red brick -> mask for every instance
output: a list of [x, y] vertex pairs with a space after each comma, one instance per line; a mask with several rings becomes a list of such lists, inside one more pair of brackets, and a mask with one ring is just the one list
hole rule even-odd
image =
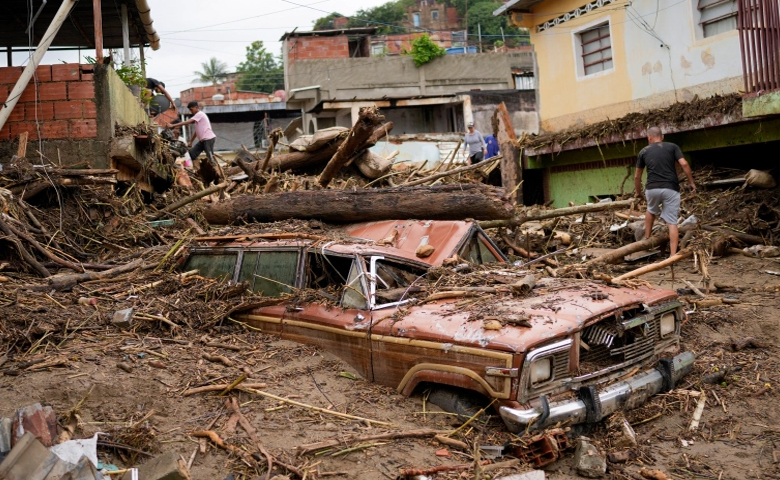
[[80, 80], [80, 66], [77, 64], [57, 64], [52, 66], [52, 81]]
[[72, 100], [85, 99], [94, 99], [95, 97], [94, 86], [92, 82], [88, 81], [82, 81], [80, 82], [73, 82], [68, 84], [68, 99]]
[[10, 129], [10, 138], [15, 138], [19, 136], [22, 132], [28, 132], [28, 139], [37, 139], [37, 128], [35, 123], [27, 122], [15, 122], [9, 123]]
[[97, 138], [97, 129], [96, 120], [92, 119], [87, 119], [83, 120], [70, 120], [70, 138]]
[[12, 122], [25, 121], [25, 104], [21, 103], [17, 103], [17, 104], [11, 112], [8, 118], [8, 121]]
[[46, 121], [54, 119], [54, 104], [51, 102], [43, 102], [39, 103], [32, 103], [26, 104], [25, 115], [26, 120], [31, 121]]
[[36, 101], [36, 89], [34, 84], [30, 83], [25, 89], [17, 101], [21, 102], [32, 102]]
[[7, 99], [10, 91], [10, 87], [7, 85], [0, 85], [0, 102], [5, 102]]
[[83, 114], [82, 101], [65, 101], [63, 102], [55, 102], [54, 104], [55, 118], [59, 120], [66, 119], [77, 119], [82, 118]]
[[51, 65], [39, 65], [36, 69], [36, 74], [38, 82], [48, 82], [52, 80]]
[[25, 432], [30, 432], [46, 447], [52, 447], [58, 437], [56, 416], [50, 406], [43, 407], [38, 403], [25, 407], [17, 411], [13, 419], [13, 427], [14, 436], [12, 439], [12, 445], [16, 444]]
[[54, 120], [52, 121], [43, 122], [41, 128], [41, 137], [47, 139], [62, 139], [69, 138], [69, 122], [65, 120]]
[[6, 140], [10, 139], [10, 124], [6, 123], [4, 127], [0, 130], [0, 140]]
[[94, 101], [86, 100], [82, 102], [83, 112], [83, 118], [88, 119], [92, 119], [96, 118], [96, 105]]
[[57, 82], [55, 83], [43, 83], [38, 86], [38, 98], [40, 101], [67, 100], [67, 87], [65, 82]]
[[9, 84], [14, 85], [20, 76], [23, 70], [22, 67], [2, 67], [0, 70], [0, 84]]

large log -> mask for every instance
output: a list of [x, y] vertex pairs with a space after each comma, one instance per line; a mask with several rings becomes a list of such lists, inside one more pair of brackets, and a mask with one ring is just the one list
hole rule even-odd
[[539, 211], [533, 211], [529, 213], [518, 216], [508, 220], [500, 220], [480, 222], [480, 227], [484, 229], [503, 227], [517, 226], [529, 221], [536, 221], [564, 216], [603, 211], [614, 209], [619, 209], [631, 206], [636, 200], [631, 199], [627, 200], [599, 203], [547, 210]]
[[669, 233], [665, 232], [624, 246], [604, 254], [589, 261], [579, 266], [587, 268], [601, 264], [613, 264], [623, 262], [625, 256], [638, 252], [656, 248], [668, 242], [669, 240]]
[[387, 189], [335, 190], [323, 190], [284, 192], [256, 196], [242, 195], [210, 206], [204, 212], [204, 217], [210, 224], [230, 224], [240, 220], [263, 222], [284, 220], [289, 218], [316, 219], [328, 222], [343, 223], [385, 220], [419, 219], [436, 220], [491, 219], [510, 218], [513, 212], [511, 204], [506, 200], [504, 189], [478, 184], [459, 184], [430, 187], [412, 187]]
[[320, 175], [318, 181], [323, 188], [327, 186], [339, 170], [346, 165], [352, 156], [360, 150], [365, 143], [369, 140], [379, 124], [384, 120], [384, 116], [378, 114], [376, 106], [361, 108], [359, 114], [357, 121], [350, 131], [345, 141], [341, 144]]
[[500, 167], [502, 186], [510, 192], [512, 201], [521, 205], [523, 204], [523, 192], [522, 188], [523, 172], [519, 148], [517, 146], [517, 139], [512, 122], [504, 102], [501, 102], [495, 109], [492, 120], [493, 132], [500, 149], [500, 153], [502, 158]]

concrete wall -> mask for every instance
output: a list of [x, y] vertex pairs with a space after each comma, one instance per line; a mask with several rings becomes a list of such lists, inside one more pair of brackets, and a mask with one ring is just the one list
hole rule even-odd
[[546, 192], [546, 200], [554, 200], [552, 206], [557, 208], [568, 206], [569, 202], [573, 202], [579, 205], [594, 201], [594, 196], [603, 197], [620, 194], [621, 182], [625, 193], [633, 193], [634, 189], [633, 180], [636, 162], [634, 157], [629, 158], [612, 160], [605, 162], [594, 162], [576, 165], [550, 167], [547, 172], [548, 178]]
[[492, 117], [497, 105], [504, 102], [510, 115], [513, 127], [518, 137], [524, 133], [539, 133], [539, 117], [536, 106], [536, 95], [534, 91], [503, 90], [503, 91], [471, 92], [467, 93], [471, 98], [471, 109], [476, 129], [485, 135], [492, 134]]
[[405, 98], [419, 96], [449, 95], [474, 89], [489, 90], [503, 90], [515, 88], [510, 68], [533, 68], [532, 51], [492, 54], [472, 54], [443, 56], [418, 68], [410, 57], [343, 58], [328, 60], [300, 60], [287, 65], [287, 90], [317, 85], [320, 85], [320, 99], [376, 99], [385, 96], [392, 98]]
[[219, 151], [232, 150], [239, 150], [243, 144], [250, 149], [254, 147], [255, 143], [253, 132], [255, 122], [221, 123], [212, 122], [212, 129], [217, 136], [215, 144], [215, 150]]
[[[532, 15], [525, 15], [519, 25], [530, 28], [531, 36], [538, 62], [541, 126], [543, 131], [554, 131], [574, 126], [580, 126], [622, 116], [633, 111], [641, 111], [691, 99], [696, 95], [703, 97], [718, 93], [730, 93], [740, 90], [742, 71], [738, 38], [736, 29], [703, 39], [696, 2], [681, 2], [677, 0], [639, 0], [632, 2], [628, 16], [626, 8], [609, 3], [538, 33], [536, 26], [591, 3], [586, 0], [549, 0], [532, 7]], [[582, 51], [577, 43], [578, 31], [609, 21], [612, 44], [613, 69], [584, 77], [577, 63]], [[639, 24], [638, 16], [654, 28], [649, 32]]]

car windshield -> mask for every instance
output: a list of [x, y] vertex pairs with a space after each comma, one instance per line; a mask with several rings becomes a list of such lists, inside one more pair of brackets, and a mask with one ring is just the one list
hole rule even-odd
[[494, 253], [489, 245], [489, 241], [484, 236], [481, 232], [474, 232], [469, 241], [465, 243], [458, 253], [459, 256], [470, 263], [478, 265], [499, 262], [499, 258]]

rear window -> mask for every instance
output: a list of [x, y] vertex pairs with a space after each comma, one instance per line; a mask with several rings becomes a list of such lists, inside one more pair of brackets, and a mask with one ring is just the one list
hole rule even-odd
[[498, 262], [500, 261], [488, 246], [487, 240], [480, 233], [476, 232], [466, 244], [461, 249], [458, 255], [470, 263], [478, 265]]
[[204, 254], [198, 253], [190, 256], [186, 265], [185, 270], [198, 270], [201, 276], [209, 278], [214, 278], [222, 280], [227, 279], [232, 279], [234, 274], [237, 258], [237, 253], [211, 254]]

